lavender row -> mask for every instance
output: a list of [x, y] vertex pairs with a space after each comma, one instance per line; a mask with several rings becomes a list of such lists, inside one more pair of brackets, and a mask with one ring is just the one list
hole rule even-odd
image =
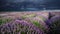
[[0, 26], [0, 33], [3, 34], [44, 34], [44, 32], [38, 28], [31, 24], [26, 22], [26, 21], [23, 20], [19, 21], [21, 20], [18, 20], [14, 21], [10, 23], [5, 24]]

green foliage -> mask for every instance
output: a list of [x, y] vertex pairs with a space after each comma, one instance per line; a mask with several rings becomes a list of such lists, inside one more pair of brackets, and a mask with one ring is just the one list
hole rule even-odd
[[26, 15], [22, 16], [23, 19], [27, 18], [31, 18], [37, 15], [33, 14], [28, 14], [30, 15]]
[[21, 34], [27, 34], [27, 32], [21, 32]]
[[13, 20], [10, 18], [0, 18], [0, 25], [6, 23], [7, 23]]
[[34, 25], [43, 30], [45, 30], [44, 26], [37, 21], [32, 21]]

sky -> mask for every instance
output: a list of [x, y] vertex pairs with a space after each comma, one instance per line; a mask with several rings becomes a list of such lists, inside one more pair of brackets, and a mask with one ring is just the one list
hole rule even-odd
[[[46, 7], [46, 8], [59, 8], [60, 9], [60, 0], [0, 0], [0, 9], [4, 9], [4, 8], [7, 8], [8, 9], [8, 8], [11, 8], [11, 5], [15, 8], [17, 5], [14, 4], [14, 5], [12, 5], [13, 3], [17, 3], [17, 4], [20, 3], [22, 5], [22, 3], [25, 5], [26, 5], [26, 3], [25, 4], [23, 2], [31, 2], [31, 4], [35, 3], [35, 4], [40, 4], [42, 6]], [[22, 3], [20, 3], [21, 1]], [[7, 8], [7, 6], [9, 7]], [[9, 4], [12, 3], [12, 4]], [[20, 8], [19, 6], [18, 7]], [[9, 6], [10, 6], [10, 7]], [[14, 6], [15, 6], [15, 7]], [[37, 7], [38, 7], [38, 6]]]

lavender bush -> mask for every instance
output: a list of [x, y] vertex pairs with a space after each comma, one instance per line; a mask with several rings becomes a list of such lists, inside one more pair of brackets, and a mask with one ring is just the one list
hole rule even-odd
[[34, 15], [30, 14], [30, 15], [26, 16], [28, 15], [23, 16], [25, 21], [27, 21], [31, 23], [42, 30], [46, 33], [47, 33], [49, 29], [45, 22], [45, 20], [46, 20], [48, 19], [41, 15], [37, 15], [39, 16], [32, 14]]
[[39, 15], [39, 18], [38, 16], [34, 18], [33, 17], [32, 22], [33, 24], [44, 31], [46, 33], [49, 29], [45, 22], [44, 23], [44, 19], [42, 17], [41, 19]]
[[27, 22], [28, 21], [20, 20], [15, 20], [15, 21], [1, 25], [0, 28], [0, 34], [45, 34], [43, 31], [32, 24]]
[[48, 34], [60, 34], [60, 16], [58, 15], [54, 16], [50, 19], [50, 33]]

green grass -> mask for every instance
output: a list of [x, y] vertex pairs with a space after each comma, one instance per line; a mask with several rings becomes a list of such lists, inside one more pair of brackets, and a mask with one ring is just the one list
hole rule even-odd
[[38, 21], [33, 21], [33, 24], [42, 30], [46, 33], [47, 31], [44, 25], [39, 23]]
[[29, 14], [31, 15], [25, 15], [21, 17], [24, 19], [29, 17], [30, 18], [31, 18], [37, 15], [33, 14]]
[[0, 25], [6, 23], [7, 23], [13, 20], [10, 18], [0, 18]]
[[33, 24], [39, 28], [43, 30], [45, 30], [43, 25], [41, 24], [37, 21], [33, 21]]

